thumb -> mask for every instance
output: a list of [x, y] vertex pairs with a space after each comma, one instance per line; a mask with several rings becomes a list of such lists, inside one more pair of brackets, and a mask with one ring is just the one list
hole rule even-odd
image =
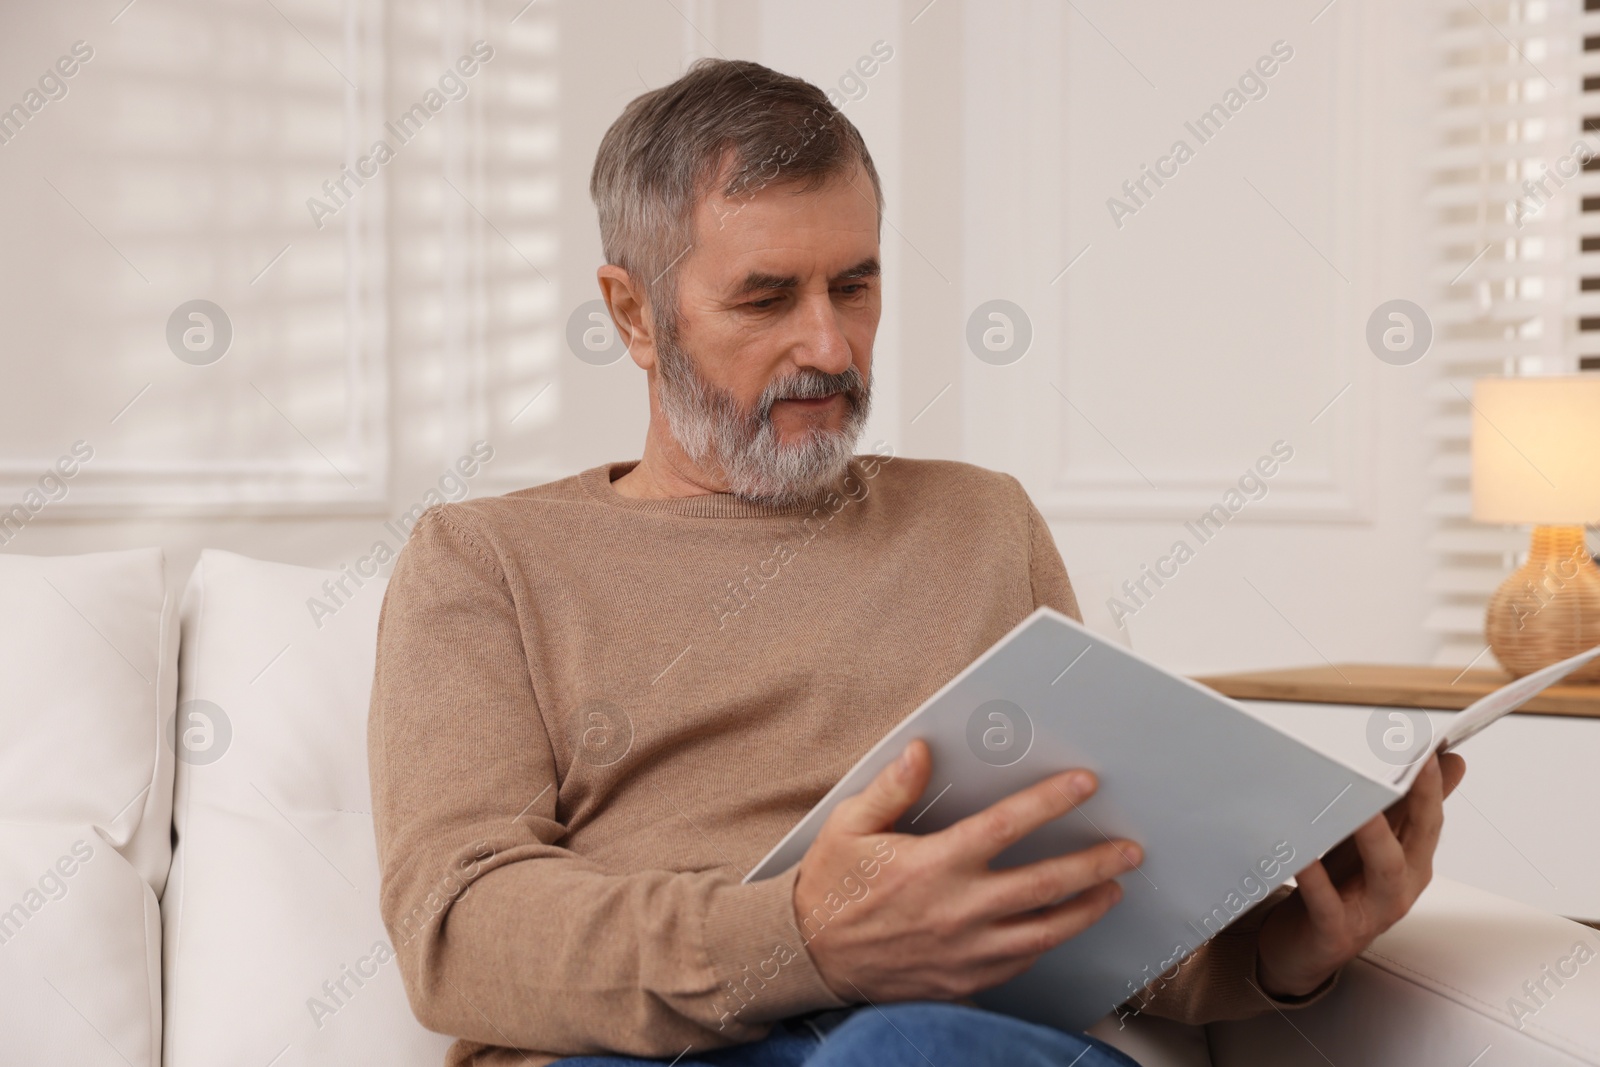
[[870, 834], [891, 830], [894, 824], [924, 792], [931, 774], [931, 756], [925, 741], [913, 740], [897, 760], [882, 770], [866, 789], [840, 803], [827, 822], [833, 830], [854, 834]]

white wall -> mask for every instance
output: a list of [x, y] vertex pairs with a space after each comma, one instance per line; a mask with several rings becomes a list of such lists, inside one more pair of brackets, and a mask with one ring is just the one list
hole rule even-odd
[[[881, 40], [893, 51], [844, 110], [862, 128], [886, 183], [886, 298], [872, 435], [906, 455], [960, 458], [1017, 473], [1047, 513], [1092, 624], [1109, 628], [1105, 599], [1188, 534], [1184, 527], [1281, 438], [1295, 459], [1128, 622], [1133, 646], [1184, 671], [1359, 660], [1424, 661], [1424, 414], [1430, 367], [1380, 365], [1362, 340], [1367, 313], [1384, 299], [1423, 296], [1421, 165], [1429, 128], [1424, 14], [1371, 4], [1177, 3], [935, 1], [778, 3], [524, 0], [279, 1], [279, 9], [242, 1], [98, 11], [13, 5], [1, 17], [0, 70], [41, 71], [80, 38], [96, 55], [0, 154], [0, 181], [15, 238], [0, 257], [6, 419], [0, 425], [0, 508], [76, 439], [93, 441], [97, 458], [2, 551], [51, 554], [161, 543], [179, 581], [203, 545], [307, 564], [338, 564], [362, 552], [479, 438], [497, 450], [472, 492], [498, 492], [639, 452], [645, 415], [642, 375], [627, 360], [591, 367], [566, 350], [567, 316], [592, 297], [599, 250], [586, 179], [600, 135], [631, 95], [663, 83], [699, 54], [751, 57], [831, 87]], [[481, 37], [496, 49], [461, 101], [448, 104], [320, 231], [304, 203]], [[1120, 229], [1105, 202], [1178, 139], [1278, 39], [1295, 56]], [[235, 322], [234, 347], [209, 367], [180, 363], [162, 337], [169, 312], [195, 296], [217, 301]], [[979, 361], [964, 340], [971, 311], [997, 297], [1022, 307], [1034, 331], [1027, 355], [1004, 366]], [[20, 97], [28, 82], [19, 73], [0, 92]]]

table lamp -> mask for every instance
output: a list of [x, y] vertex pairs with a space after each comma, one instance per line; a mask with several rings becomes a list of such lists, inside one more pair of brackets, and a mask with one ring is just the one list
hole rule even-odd
[[[1600, 521], [1600, 374], [1571, 376], [1488, 378], [1474, 382], [1471, 445], [1472, 518], [1483, 523], [1534, 523], [1529, 559], [1503, 582], [1490, 599], [1485, 616], [1485, 638], [1497, 661], [1516, 678], [1600, 644], [1600, 571], [1585, 544], [1585, 524]], [[1600, 660], [1569, 676], [1572, 682], [1600, 682]]]

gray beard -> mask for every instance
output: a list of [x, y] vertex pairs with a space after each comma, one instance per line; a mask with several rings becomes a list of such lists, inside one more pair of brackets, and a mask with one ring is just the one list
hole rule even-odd
[[[732, 394], [701, 377], [689, 353], [678, 343], [675, 330], [657, 331], [658, 399], [674, 438], [690, 459], [703, 468], [721, 471], [731, 493], [750, 502], [785, 507], [814, 499], [844, 477], [870, 410], [871, 377], [865, 379], [853, 365], [840, 375], [805, 368], [770, 383], [749, 410], [742, 408]], [[789, 443], [780, 442], [769, 413], [778, 400], [816, 398], [842, 392], [850, 408], [839, 431], [809, 429], [801, 441]]]

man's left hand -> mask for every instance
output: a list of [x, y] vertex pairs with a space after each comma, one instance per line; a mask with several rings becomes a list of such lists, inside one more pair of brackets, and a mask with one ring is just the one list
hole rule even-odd
[[1465, 761], [1455, 754], [1431, 757], [1418, 775], [1407, 795], [1384, 813], [1374, 816], [1347, 840], [1297, 874], [1297, 889], [1272, 910], [1260, 930], [1256, 973], [1263, 991], [1279, 999], [1307, 996], [1407, 913], [1432, 877], [1432, 862], [1443, 822], [1443, 802], [1465, 774]]

